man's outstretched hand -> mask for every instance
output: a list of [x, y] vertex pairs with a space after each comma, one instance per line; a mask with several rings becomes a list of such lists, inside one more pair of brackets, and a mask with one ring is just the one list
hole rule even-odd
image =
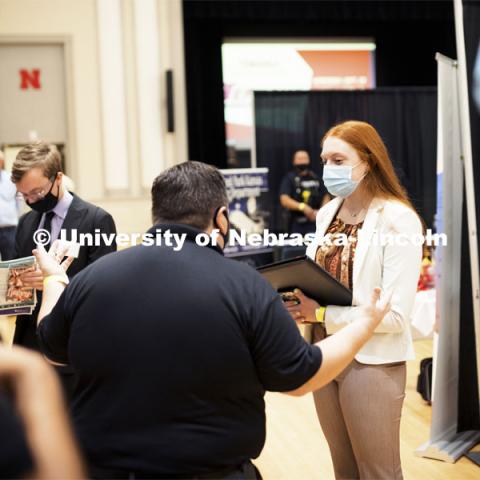
[[65, 276], [67, 270], [75, 258], [67, 256], [66, 255], [70, 246], [56, 240], [52, 245], [48, 252], [44, 248], [40, 243], [32, 252], [36, 259], [38, 265], [42, 272], [44, 277], [52, 275], [58, 275]]
[[372, 293], [369, 303], [360, 305], [357, 311], [359, 316], [358, 319], [364, 322], [367, 327], [372, 331], [376, 329], [385, 316], [390, 310], [392, 293], [386, 295], [380, 301], [380, 298], [382, 291], [380, 287], [375, 287]]

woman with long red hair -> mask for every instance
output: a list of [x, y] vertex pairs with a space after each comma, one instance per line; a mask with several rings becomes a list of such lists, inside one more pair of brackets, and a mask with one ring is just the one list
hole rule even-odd
[[321, 156], [324, 166], [323, 180], [327, 189], [335, 198], [318, 211], [316, 239], [307, 249], [307, 255], [328, 271], [353, 292], [352, 307], [320, 305], [297, 290], [296, 294], [300, 301], [299, 305], [288, 304], [289, 311], [297, 322], [313, 324], [313, 340], [317, 341], [341, 329], [356, 319], [357, 306], [367, 299], [375, 285], [381, 285], [384, 294], [392, 295], [391, 310], [382, 321], [372, 337], [359, 352], [352, 363], [333, 381], [313, 394], [318, 417], [330, 448], [336, 479], [394, 480], [402, 478], [399, 435], [401, 412], [405, 394], [406, 374], [406, 360], [415, 358], [410, 328], [410, 317], [421, 267], [423, 226], [396, 174], [384, 143], [375, 129], [365, 122], [348, 121], [332, 127], [323, 138]]

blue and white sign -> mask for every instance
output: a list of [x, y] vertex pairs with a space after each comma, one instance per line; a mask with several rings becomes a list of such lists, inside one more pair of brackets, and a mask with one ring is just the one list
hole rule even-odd
[[[252, 234], [256, 234], [263, 235], [264, 230], [268, 228], [268, 218], [270, 214], [265, 208], [265, 195], [268, 191], [268, 168], [251, 168], [247, 169], [232, 169], [222, 170], [225, 180], [227, 188], [229, 203], [229, 217], [231, 225], [231, 237], [242, 236], [248, 236]], [[229, 246], [226, 247], [224, 251], [226, 256], [236, 256], [267, 252], [272, 249], [261, 245], [240, 245], [239, 242], [229, 242]]]

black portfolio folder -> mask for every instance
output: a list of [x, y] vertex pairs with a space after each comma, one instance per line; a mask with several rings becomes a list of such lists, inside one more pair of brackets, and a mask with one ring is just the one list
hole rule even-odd
[[329, 305], [350, 306], [352, 303], [352, 292], [312, 260], [306, 256], [302, 256], [259, 267], [258, 270], [267, 281], [278, 291], [293, 291], [294, 288], [299, 288], [306, 295], [314, 299], [321, 305]]

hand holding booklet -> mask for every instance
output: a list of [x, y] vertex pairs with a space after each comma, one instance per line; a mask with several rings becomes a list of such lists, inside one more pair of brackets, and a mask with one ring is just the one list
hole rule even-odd
[[328, 305], [351, 306], [352, 302], [352, 292], [316, 263], [306, 256], [302, 256], [259, 267], [258, 270], [267, 281], [271, 284], [273, 288], [280, 292], [292, 291], [297, 287], [307, 296], [314, 299], [321, 305]]
[[[4, 261], [0, 261], [0, 316], [11, 315], [31, 315], [37, 303], [37, 296], [35, 288], [26, 286], [22, 279], [22, 275], [28, 272], [35, 271], [37, 267], [34, 255], [13, 260]], [[78, 257], [80, 245], [74, 242], [69, 242], [60, 240], [56, 240], [49, 250], [49, 254], [55, 256], [57, 252], [61, 251], [67, 248], [65, 256]]]

